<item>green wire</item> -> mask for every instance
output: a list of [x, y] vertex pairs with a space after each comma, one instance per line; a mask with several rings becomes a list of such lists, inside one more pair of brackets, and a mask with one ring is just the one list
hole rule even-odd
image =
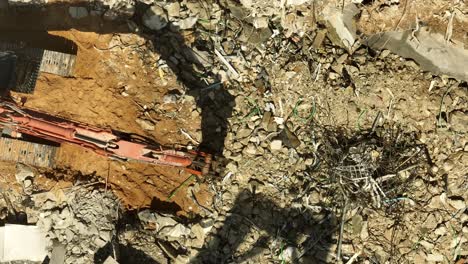
[[281, 263], [284, 264], [286, 263], [284, 259], [283, 253], [284, 245], [285, 244], [281, 243], [280, 253], [281, 259]]
[[367, 108], [363, 110], [362, 110], [359, 115], [358, 118], [356, 125], [356, 128], [359, 130], [361, 130], [360, 122], [363, 115], [367, 113]]
[[303, 100], [301, 99], [299, 99], [296, 103], [293, 109], [293, 114], [296, 118], [297, 117], [305, 123], [309, 122], [312, 119], [316, 112], [316, 106], [315, 101], [314, 99], [312, 109], [311, 111], [307, 117], [307, 118], [300, 117], [297, 108], [302, 104]]
[[167, 198], [167, 199], [169, 202], [172, 198], [179, 190], [180, 189], [185, 186], [186, 186], [189, 181], [193, 178], [195, 178], [195, 175], [191, 174], [193, 175], [190, 176], [182, 182], [179, 186], [174, 189]]

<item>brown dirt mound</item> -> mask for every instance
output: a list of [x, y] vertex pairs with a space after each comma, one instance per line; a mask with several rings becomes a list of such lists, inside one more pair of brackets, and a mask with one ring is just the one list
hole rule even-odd
[[[183, 102], [180, 106], [168, 105], [161, 106], [170, 111], [178, 111], [178, 116], [183, 118], [176, 120], [167, 115], [158, 114], [157, 111], [150, 111], [151, 118], [157, 121], [154, 131], [146, 131], [134, 121], [138, 118], [149, 119], [140, 112], [145, 105], [160, 105], [164, 94], [170, 89], [178, 86], [173, 76], [164, 76], [164, 84], [157, 70], [150, 65], [146, 65], [133, 48], [109, 48], [110, 43], [117, 36], [111, 34], [103, 35], [72, 30], [65, 32], [49, 32], [74, 41], [78, 47], [77, 59], [73, 77], [68, 78], [42, 73], [39, 77], [35, 92], [31, 95], [13, 94], [14, 97], [26, 97], [25, 106], [65, 118], [93, 125], [146, 136], [164, 145], [179, 143], [184, 145], [188, 141], [179, 131], [180, 126], [189, 132], [199, 129], [199, 120], [193, 120], [191, 113], [195, 106], [189, 102]], [[76, 146], [64, 144], [58, 154], [57, 166], [80, 171], [85, 174], [93, 174], [103, 178], [125, 205], [131, 208], [149, 207], [157, 200], [167, 201], [171, 193], [191, 175], [179, 169], [132, 162], [111, 161], [92, 152]], [[175, 208], [188, 212], [198, 210], [190, 195], [186, 195], [185, 188], [181, 188], [170, 200], [176, 204]], [[144, 39], [134, 35], [128, 34], [124, 36], [127, 41], [141, 41], [144, 45]], [[202, 190], [199, 202], [204, 204], [204, 198], [208, 196]], [[130, 95], [122, 95], [122, 89]]]

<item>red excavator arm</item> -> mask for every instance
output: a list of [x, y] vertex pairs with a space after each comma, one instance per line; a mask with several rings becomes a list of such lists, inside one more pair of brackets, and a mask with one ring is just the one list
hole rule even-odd
[[212, 159], [211, 155], [202, 152], [192, 151], [181, 149], [165, 149], [161, 146], [157, 145], [149, 145], [120, 138], [110, 130], [102, 129], [79, 123], [61, 119], [51, 115], [23, 108], [12, 102], [2, 100], [0, 103], [0, 124], [3, 128], [3, 134], [7, 134], [12, 137], [18, 138], [25, 134], [59, 143], [65, 142], [75, 144], [94, 151], [98, 154], [121, 160], [132, 160], [162, 165], [181, 167], [193, 174], [200, 175], [208, 173]]

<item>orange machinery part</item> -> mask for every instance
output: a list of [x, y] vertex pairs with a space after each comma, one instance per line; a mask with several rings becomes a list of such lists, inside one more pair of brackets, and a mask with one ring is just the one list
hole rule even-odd
[[99, 154], [113, 157], [121, 159], [128, 159], [158, 164], [182, 167], [186, 168], [190, 172], [199, 175], [206, 173], [207, 167], [205, 164], [202, 172], [188, 168], [193, 162], [193, 157], [198, 155], [203, 156], [206, 162], [211, 162], [211, 156], [203, 153], [189, 153], [172, 149], [164, 150], [160, 147], [154, 146], [150, 146], [121, 139], [109, 131], [69, 121], [65, 122], [52, 121], [57, 117], [41, 113], [40, 117], [34, 115], [35, 112], [31, 111], [27, 113], [17, 106], [9, 102], [0, 102], [0, 122], [14, 131], [60, 143], [67, 142], [79, 145], [92, 150]]

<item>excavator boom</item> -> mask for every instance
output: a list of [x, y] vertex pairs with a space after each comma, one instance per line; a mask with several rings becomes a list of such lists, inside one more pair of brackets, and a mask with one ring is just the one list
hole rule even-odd
[[57, 117], [47, 114], [20, 107], [13, 102], [2, 100], [0, 103], [0, 124], [3, 128], [3, 133], [15, 138], [20, 138], [24, 134], [59, 143], [65, 142], [78, 145], [102, 155], [121, 160], [131, 160], [169, 166], [181, 167], [194, 174], [199, 175], [208, 173], [211, 161], [211, 155], [201, 152], [185, 150], [186, 149], [166, 149], [159, 145], [146, 144], [123, 139], [108, 129], [103, 129], [80, 123], [61, 119]]

